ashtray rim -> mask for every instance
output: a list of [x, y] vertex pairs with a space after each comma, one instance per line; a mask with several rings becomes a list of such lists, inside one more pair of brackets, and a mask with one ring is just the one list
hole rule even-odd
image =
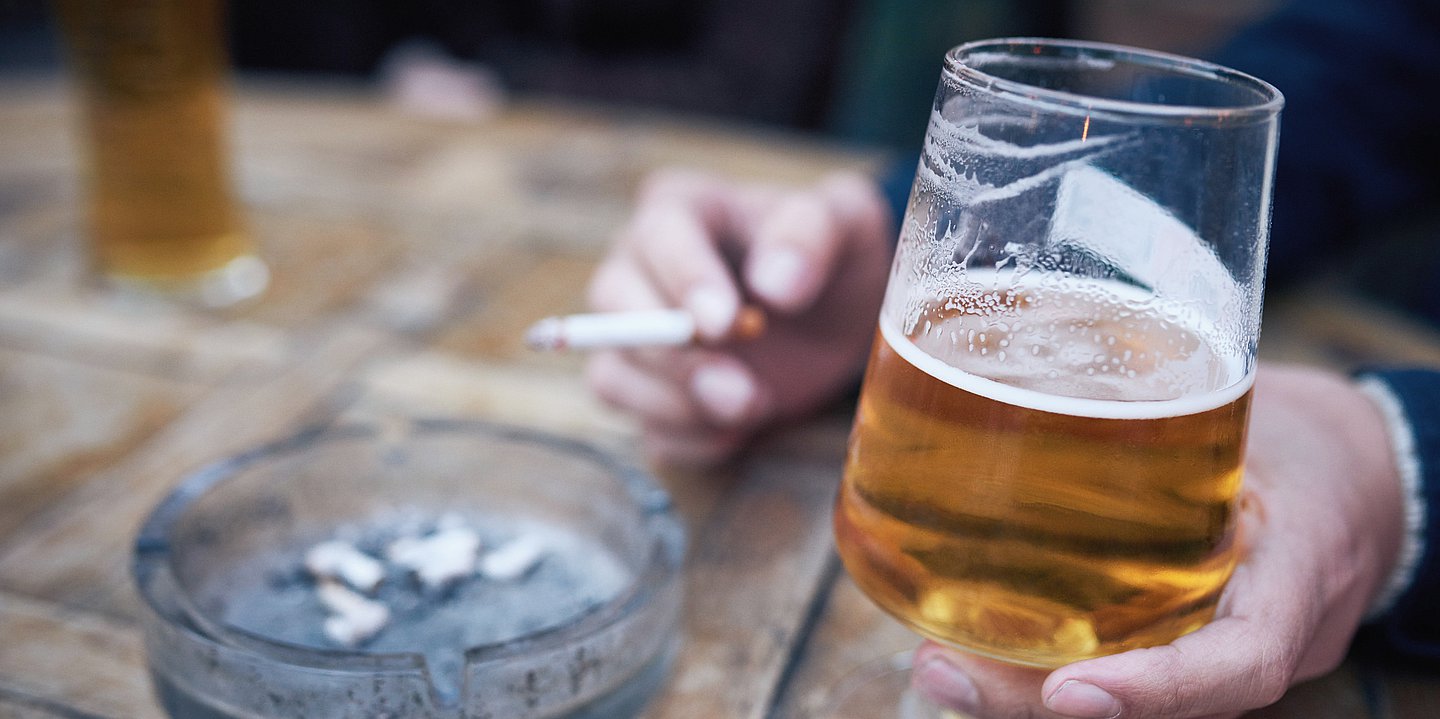
[[[670, 582], [678, 582], [685, 553], [685, 531], [668, 493], [646, 471], [587, 441], [531, 428], [467, 418], [414, 417], [390, 422], [352, 422], [308, 426], [293, 434], [210, 462], [185, 476], [148, 515], [135, 539], [130, 573], [145, 606], [155, 618], [201, 642], [252, 655], [274, 663], [314, 669], [364, 672], [431, 671], [423, 654], [415, 651], [381, 652], [307, 645], [270, 638], [239, 627], [225, 626], [196, 609], [185, 612], [205, 626], [192, 626], [171, 616], [152, 594], [149, 575], [163, 566], [173, 572], [168, 558], [172, 546], [168, 533], [192, 503], [223, 482], [259, 462], [296, 454], [334, 441], [420, 437], [439, 434], [481, 434], [507, 441], [543, 446], [595, 464], [620, 482], [644, 520], [650, 548], [642, 567], [616, 595], [557, 624], [525, 635], [463, 649], [465, 667], [546, 651], [599, 634], [634, 614], [663, 592]], [[183, 605], [191, 601], [176, 581], [177, 601]]]

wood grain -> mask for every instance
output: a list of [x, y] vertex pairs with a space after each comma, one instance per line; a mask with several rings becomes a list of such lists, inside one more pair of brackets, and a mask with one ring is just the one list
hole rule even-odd
[[824, 719], [826, 706], [834, 699], [837, 691], [889, 657], [916, 648], [921, 638], [904, 627], [873, 604], [848, 577], [841, 572], [829, 591], [814, 630], [804, 648], [803, 658], [784, 695], [778, 699], [778, 719]]
[[324, 406], [349, 369], [370, 354], [382, 340], [374, 333], [346, 330], [321, 339], [305, 351], [301, 362], [265, 384], [225, 386], [202, 398], [148, 441], [54, 505], [33, 515], [0, 550], [0, 589], [122, 617], [134, 617], [134, 599], [128, 579], [129, 553], [135, 532], [148, 512], [186, 473], [232, 453], [290, 434], [298, 427], [333, 415], [339, 408]]
[[122, 370], [94, 366], [89, 363], [0, 349], [0, 402], [6, 410], [0, 413], [0, 548], [13, 538], [14, 533], [35, 515], [90, 482], [95, 475], [118, 462], [178, 416], [202, 392], [200, 386]]
[[804, 637], [814, 597], [833, 576], [827, 571], [831, 554], [830, 503], [838, 478], [843, 427], [821, 427], [814, 429], [825, 434], [834, 448], [824, 462], [789, 451], [784, 443], [766, 448], [737, 469], [723, 501], [708, 521], [694, 528], [686, 582], [685, 641], [671, 680], [646, 717], [768, 717], [794, 651]]
[[144, 651], [140, 635], [133, 625], [0, 591], [0, 637], [4, 637], [4, 651], [0, 651], [0, 698], [37, 716], [72, 716], [76, 714], [141, 719], [164, 716], [154, 704], [144, 663]]
[[[274, 272], [273, 286], [262, 302], [224, 315], [123, 302], [93, 282], [86, 263], [72, 101], [49, 82], [0, 89], [0, 299], [0, 542], [0, 718], [145, 719], [161, 715], [149, 695], [127, 570], [130, 544], [138, 523], [181, 476], [209, 461], [315, 422], [420, 414], [474, 417], [535, 427], [601, 444], [640, 464], [636, 426], [589, 395], [582, 379], [583, 356], [530, 354], [519, 342], [523, 329], [538, 317], [582, 309], [587, 277], [627, 215], [642, 179], [660, 167], [681, 165], [779, 185], [806, 183], [834, 170], [874, 170], [884, 158], [790, 134], [550, 101], [521, 101], [480, 122], [450, 122], [408, 116], [356, 87], [245, 80], [232, 107], [237, 184], [251, 228]], [[685, 640], [671, 679], [645, 715], [647, 719], [816, 717], [832, 687], [860, 665], [916, 643], [916, 638], [877, 610], [840, 572], [831, 547], [830, 508], [849, 419], [843, 410], [768, 439], [740, 464], [713, 472], [655, 468], [690, 528]], [[1261, 349], [1267, 357], [1303, 360], [1339, 369], [1375, 360], [1440, 364], [1440, 334], [1322, 283], [1272, 304]], [[1366, 716], [1376, 695], [1387, 719], [1416, 719], [1438, 714], [1433, 675], [1353, 665], [1296, 689], [1263, 718]]]

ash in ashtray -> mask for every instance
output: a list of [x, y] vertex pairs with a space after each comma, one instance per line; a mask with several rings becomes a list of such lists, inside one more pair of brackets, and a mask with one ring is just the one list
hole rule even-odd
[[264, 558], [256, 586], [235, 588], [222, 610], [225, 623], [274, 639], [307, 646], [356, 649], [376, 653], [420, 652], [426, 656], [434, 682], [443, 697], [457, 695], [464, 650], [476, 646], [501, 642], [559, 625], [616, 596], [632, 575], [608, 549], [555, 525], [507, 518], [451, 515], [429, 521], [408, 515], [381, 518], [368, 525], [339, 527], [331, 538]]

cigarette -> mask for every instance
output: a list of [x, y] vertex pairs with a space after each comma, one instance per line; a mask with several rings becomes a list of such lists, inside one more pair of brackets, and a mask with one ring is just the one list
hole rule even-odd
[[504, 582], [509, 582], [520, 578], [527, 574], [538, 565], [548, 551], [547, 543], [535, 533], [520, 536], [498, 549], [487, 554], [480, 560], [480, 572], [489, 579]]
[[384, 567], [379, 561], [360, 551], [352, 545], [338, 540], [329, 540], [316, 545], [309, 549], [304, 558], [305, 568], [318, 579], [338, 579], [357, 590], [372, 594], [385, 576]]
[[[682, 346], [699, 343], [695, 318], [686, 310], [670, 309], [581, 314], [545, 318], [531, 326], [526, 333], [526, 343], [531, 349], [551, 351]], [[743, 341], [753, 340], [764, 332], [766, 321], [763, 311], [753, 305], [740, 308], [728, 339]]]
[[471, 528], [461, 525], [455, 525], [424, 537], [401, 537], [390, 544], [386, 551], [387, 559], [414, 572], [416, 576], [427, 590], [437, 590], [474, 573], [481, 544], [480, 536]]
[[345, 646], [353, 647], [368, 641], [387, 625], [390, 619], [390, 609], [383, 603], [368, 599], [339, 584], [323, 580], [317, 587], [317, 597], [331, 614], [323, 621], [322, 630], [331, 640]]

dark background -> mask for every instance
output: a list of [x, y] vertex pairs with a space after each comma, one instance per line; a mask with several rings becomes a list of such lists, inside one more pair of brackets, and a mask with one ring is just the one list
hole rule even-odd
[[[229, 7], [232, 56], [240, 73], [306, 73], [375, 79], [389, 53], [406, 41], [423, 39], [448, 56], [492, 69], [510, 93], [562, 95], [619, 104], [652, 106], [815, 131], [858, 142], [904, 147], [918, 144], [944, 51], [966, 40], [1007, 35], [1062, 36], [1118, 41], [1195, 55], [1215, 46], [1239, 25], [1272, 9], [1274, 0], [903, 0], [312, 0], [235, 0]], [[45, 0], [0, 0], [0, 72], [57, 72], [63, 57]]]
[[[466, 68], [483, 68], [505, 97], [553, 96], [623, 107], [645, 107], [823, 135], [836, 141], [888, 148], [912, 169], [945, 50], [967, 40], [1000, 36], [1059, 36], [1117, 42], [1229, 62], [1273, 81], [1286, 93], [1269, 278], [1273, 287], [1303, 282], [1315, 273], [1341, 273], [1366, 293], [1440, 323], [1440, 174], [1435, 171], [1440, 132], [1440, 0], [1315, 0], [1290, 7], [1292, 35], [1252, 32], [1222, 51], [1238, 31], [1274, 14], [1282, 0], [309, 0], [233, 0], [228, 7], [231, 53], [240, 76], [315, 76], [383, 86], [387, 65], [401, 49], [422, 41], [425, 51]], [[0, 81], [6, 76], [60, 75], [63, 54], [46, 0], [0, 0]]]

